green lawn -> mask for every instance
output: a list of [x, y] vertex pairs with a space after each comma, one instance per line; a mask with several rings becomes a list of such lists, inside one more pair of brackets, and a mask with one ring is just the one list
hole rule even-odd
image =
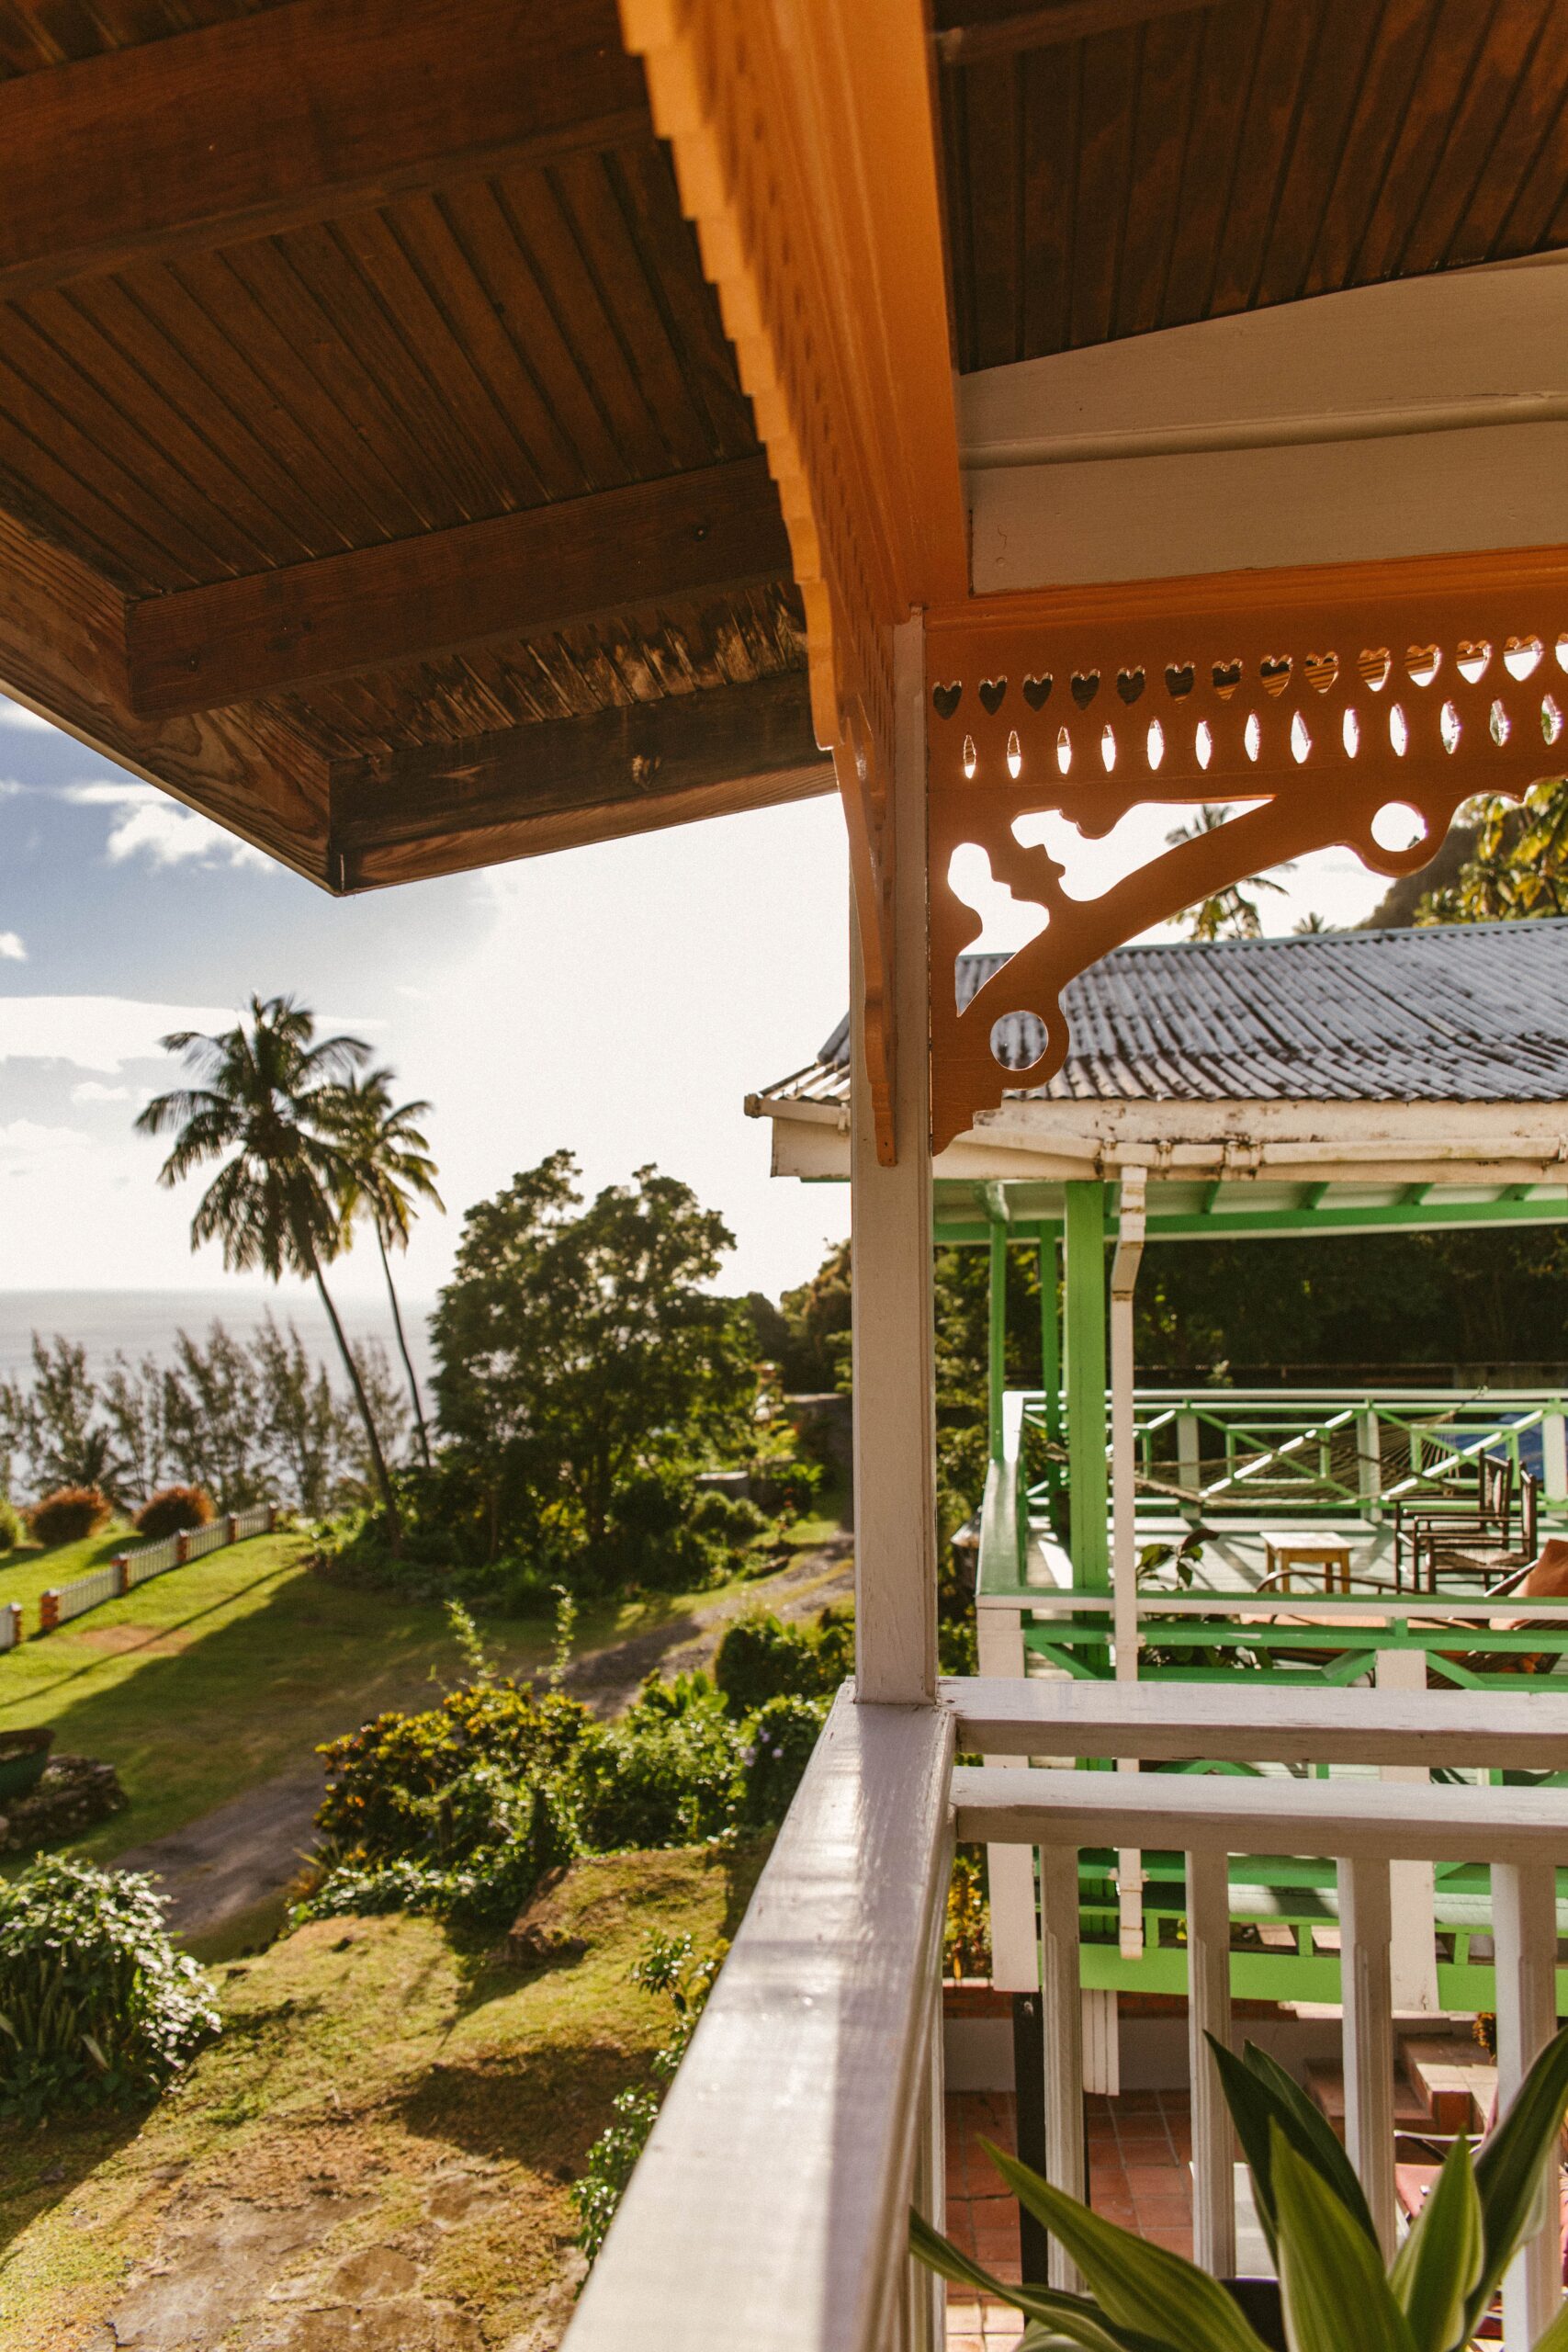
[[[214, 1552], [0, 1657], [0, 1730], [48, 1722], [57, 1729], [56, 1749], [112, 1762], [130, 1800], [130, 1809], [90, 1833], [74, 1850], [102, 1860], [181, 1827], [265, 1780], [310, 1769], [313, 1747], [391, 1706], [428, 1704], [442, 1685], [462, 1679], [462, 1664], [442, 1606], [333, 1584], [307, 1571], [305, 1538], [279, 1533]], [[719, 1596], [712, 1590], [697, 1595], [658, 1595], [584, 1611], [576, 1631], [579, 1652], [626, 1637]], [[554, 1636], [542, 1620], [484, 1621], [485, 1641], [502, 1669], [531, 1674], [547, 1659]], [[28, 1576], [41, 1589], [91, 1564], [91, 1544], [51, 1553], [48, 1571], [29, 1565], [19, 1582], [0, 1575], [0, 1599], [26, 1598]], [[107, 1557], [116, 1539], [98, 1538]]]
[[144, 1541], [128, 1524], [116, 1521], [107, 1532], [73, 1544], [40, 1551], [28, 1546], [0, 1557], [0, 1604], [19, 1600], [25, 1611], [25, 1631], [37, 1630], [39, 1598], [45, 1589], [62, 1585], [106, 1564], [119, 1552], [132, 1550]]

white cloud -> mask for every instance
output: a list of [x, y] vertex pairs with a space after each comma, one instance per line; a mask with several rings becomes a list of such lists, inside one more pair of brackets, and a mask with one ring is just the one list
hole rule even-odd
[[51, 722], [21, 705], [16, 703], [4, 696], [0, 696], [0, 726], [29, 730], [51, 731]]
[[96, 1080], [87, 1080], [80, 1082], [72, 1088], [70, 1099], [74, 1103], [127, 1102], [134, 1099], [132, 1089], [123, 1085], [107, 1085]]
[[83, 1148], [90, 1145], [91, 1139], [84, 1130], [62, 1126], [49, 1126], [29, 1119], [22, 1118], [0, 1125], [0, 1155], [21, 1151]]
[[27, 960], [27, 953], [23, 941], [16, 932], [0, 932], [0, 960], [22, 962]]
[[106, 844], [110, 862], [120, 863], [141, 854], [155, 866], [167, 867], [196, 859], [208, 865], [223, 864], [270, 870], [272, 863], [262, 852], [231, 835], [209, 819], [188, 809], [150, 785], [106, 781], [84, 783], [67, 787], [63, 797], [75, 806], [108, 808], [118, 811]]
[[39, 996], [0, 997], [0, 1062], [9, 1059], [61, 1061], [89, 1071], [117, 1078], [128, 1063], [165, 1061], [159, 1039], [171, 1031], [190, 1029], [209, 1034], [233, 1025], [232, 1009], [155, 1003], [109, 996]]

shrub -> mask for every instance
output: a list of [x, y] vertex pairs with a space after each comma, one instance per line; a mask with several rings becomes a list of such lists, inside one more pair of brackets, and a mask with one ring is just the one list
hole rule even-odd
[[588, 1562], [592, 1582], [612, 1589], [630, 1583], [664, 1589], [693, 1589], [714, 1580], [722, 1565], [722, 1550], [696, 1523], [697, 1495], [689, 1472], [674, 1462], [646, 1464], [624, 1479], [613, 1493], [605, 1532]]
[[825, 1609], [815, 1626], [786, 1624], [771, 1612], [757, 1610], [737, 1619], [726, 1631], [715, 1657], [715, 1678], [735, 1714], [748, 1714], [774, 1697], [829, 1697], [853, 1667], [853, 1617], [851, 1609]]
[[750, 1722], [750, 1749], [747, 1759], [741, 1809], [742, 1818], [750, 1827], [761, 1828], [781, 1823], [796, 1791], [818, 1737], [826, 1713], [826, 1701], [781, 1694], [766, 1702]]
[[727, 1714], [721, 1697], [705, 1675], [691, 1675], [670, 1686], [649, 1681], [621, 1723], [597, 1729], [580, 1746], [574, 1773], [579, 1831], [585, 1844], [597, 1849], [651, 1849], [694, 1842], [717, 1834], [731, 1822], [739, 1794], [742, 1761], [739, 1730]]
[[475, 1765], [466, 1776], [465, 1806], [471, 1835], [461, 1861], [444, 1865], [410, 1858], [371, 1865], [349, 1861], [332, 1870], [319, 1888], [292, 1912], [293, 1927], [321, 1918], [399, 1913], [427, 1914], [458, 1928], [494, 1933], [509, 1927], [544, 1877], [576, 1850], [571, 1826], [556, 1790], [506, 1783], [493, 1766]]
[[159, 1541], [173, 1535], [209, 1524], [217, 1514], [211, 1497], [200, 1487], [175, 1485], [154, 1493], [137, 1516], [134, 1523], [138, 1533], [151, 1541]]
[[110, 1519], [112, 1506], [98, 1487], [62, 1487], [35, 1503], [27, 1513], [28, 1524], [34, 1540], [46, 1548], [81, 1541], [99, 1532]]
[[[597, 2256], [659, 2112], [660, 2092], [649, 2086], [622, 2092], [612, 2104], [614, 2120], [591, 2147], [583, 2174], [571, 2191], [581, 2222], [578, 2241], [591, 2263]], [[653, 1931], [646, 1938], [644, 1953], [630, 1972], [632, 1981], [647, 1991], [669, 1996], [676, 2013], [670, 2039], [653, 2054], [652, 2068], [657, 2082], [666, 2085], [674, 2077], [716, 1977], [725, 1948], [703, 1961], [696, 1962], [691, 1935], [671, 1936]]]
[[164, 1928], [158, 1903], [148, 1880], [49, 1855], [31, 1863], [11, 1884], [0, 1884], [0, 2115], [34, 2122], [66, 2109], [107, 2104], [129, 2105], [155, 2097], [220, 2023], [205, 1974], [192, 1960], [176, 1951]]
[[584, 1707], [555, 1692], [538, 1699], [528, 1690], [510, 1680], [465, 1686], [447, 1694], [438, 1706], [417, 1713], [389, 1713], [319, 1750], [328, 1769], [327, 1791], [315, 1822], [333, 1860], [371, 1866], [409, 1859], [447, 1866], [491, 1842], [497, 1790], [548, 1780], [565, 1764], [591, 1721]]
[[0, 1496], [0, 1555], [14, 1551], [23, 1542], [26, 1532], [22, 1516], [6, 1498]]
[[716, 1488], [697, 1492], [691, 1511], [691, 1525], [701, 1534], [734, 1553], [743, 1550], [768, 1528], [768, 1520], [757, 1504], [745, 1497], [731, 1497]]

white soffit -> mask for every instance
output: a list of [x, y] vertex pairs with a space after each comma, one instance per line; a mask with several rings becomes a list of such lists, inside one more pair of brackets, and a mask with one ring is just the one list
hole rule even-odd
[[972, 518], [975, 592], [1568, 541], [1568, 254], [1557, 254], [1353, 290], [972, 374], [961, 380], [961, 436]]

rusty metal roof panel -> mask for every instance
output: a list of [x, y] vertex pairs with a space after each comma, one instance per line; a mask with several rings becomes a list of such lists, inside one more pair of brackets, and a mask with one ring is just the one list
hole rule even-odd
[[[1021, 1097], [1117, 1101], [1552, 1101], [1568, 1098], [1568, 918], [1517, 922], [1337, 933], [1252, 941], [1138, 944], [1117, 949], [1068, 985], [1063, 999], [1073, 1039], [1069, 1060], [1046, 1088], [1020, 1088]], [[848, 1019], [827, 1040], [812, 1070], [770, 1090], [766, 1098], [843, 1099], [848, 1088]], [[1010, 1013], [999, 1024], [1002, 1058], [1022, 1073], [1041, 1054], [1044, 1032], [1033, 1014]], [[961, 1008], [1010, 960], [999, 954], [961, 957], [956, 979]]]

